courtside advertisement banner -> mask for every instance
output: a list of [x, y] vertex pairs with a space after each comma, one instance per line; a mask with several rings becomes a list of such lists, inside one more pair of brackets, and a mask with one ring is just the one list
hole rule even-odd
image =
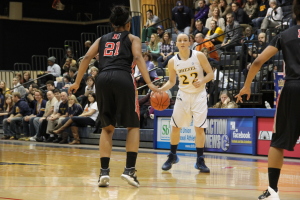
[[[252, 142], [255, 136], [253, 134], [253, 119], [250, 117], [242, 117], [237, 118], [223, 117], [222, 118], [216, 117], [208, 117], [208, 128], [206, 128], [206, 134], [205, 151], [235, 153], [252, 154], [253, 148]], [[170, 117], [157, 117], [157, 148], [168, 149], [170, 148], [170, 133], [171, 135]], [[192, 122], [189, 127], [182, 128], [180, 136], [180, 144], [178, 145], [178, 149], [183, 150], [195, 150], [195, 138], [196, 134]]]

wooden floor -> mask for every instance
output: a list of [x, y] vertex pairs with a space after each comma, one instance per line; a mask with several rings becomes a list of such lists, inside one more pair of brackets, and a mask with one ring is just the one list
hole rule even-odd
[[[138, 157], [137, 172], [141, 187], [136, 189], [120, 179], [125, 163], [124, 148], [114, 148], [111, 160], [111, 174], [110, 186], [106, 188], [98, 188], [97, 183], [99, 172], [99, 157], [97, 146], [87, 145], [72, 146], [30, 142], [8, 141], [0, 141], [0, 199], [19, 200], [92, 200], [96, 199], [106, 200], [110, 199], [127, 200], [203, 200], [248, 200], [256, 199], [268, 186], [266, 157], [258, 157], [211, 153], [206, 153], [206, 163], [211, 169], [211, 174], [201, 174], [194, 168], [195, 158], [195, 153], [187, 152], [179, 152], [180, 160], [169, 172], [162, 171], [161, 167], [167, 157], [168, 151], [141, 149]], [[279, 185], [281, 200], [300, 200], [300, 159], [286, 159]]]

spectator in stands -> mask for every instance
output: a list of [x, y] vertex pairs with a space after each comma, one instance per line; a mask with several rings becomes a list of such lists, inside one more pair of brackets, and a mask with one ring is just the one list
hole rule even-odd
[[202, 51], [200, 50], [205, 47], [206, 48], [207, 48], [209, 52], [211, 51], [213, 51], [214, 52], [209, 53], [209, 55], [210, 57], [216, 60], [219, 60], [219, 57], [217, 51], [214, 51], [212, 50], [215, 50], [215, 47], [213, 43], [204, 38], [204, 35], [200, 33], [199, 32], [196, 36], [196, 42], [199, 44], [196, 46], [196, 50], [198, 51]]
[[58, 143], [67, 143], [68, 136], [68, 132], [63, 132], [66, 128], [71, 127], [71, 130], [74, 138], [73, 142], [69, 143], [70, 144], [80, 144], [80, 140], [78, 131], [78, 127], [84, 127], [89, 125], [91, 126], [95, 126], [97, 117], [99, 112], [98, 110], [95, 93], [90, 93], [88, 96], [88, 103], [85, 107], [83, 113], [77, 116], [73, 116], [64, 120], [63, 125], [58, 129], [54, 131], [53, 132], [53, 133], [58, 134], [62, 133], [62, 135], [58, 136], [58, 141], [61, 141]]
[[283, 16], [283, 13], [282, 8], [277, 6], [277, 4], [276, 0], [270, 0], [269, 3], [270, 8], [268, 8], [267, 13], [265, 17], [262, 22], [261, 26], [261, 30], [262, 32], [266, 32], [266, 29], [271, 28], [273, 28], [281, 24], [280, 23], [280, 22], [275, 20], [282, 20]]
[[210, 57], [208, 49], [205, 47], [203, 47], [200, 51], [205, 55], [212, 66], [212, 67], [218, 65], [219, 65], [219, 61]]
[[235, 46], [240, 45], [240, 40], [242, 37], [242, 31], [240, 25], [237, 21], [234, 21], [234, 18], [232, 13], [230, 13], [226, 15], [227, 21], [227, 25], [225, 29], [225, 33], [226, 33], [223, 43], [220, 45], [225, 48], [222, 48], [228, 51], [235, 51]]
[[250, 22], [250, 20], [248, 16], [245, 11], [241, 8], [239, 3], [235, 2], [237, 3], [232, 3], [231, 6], [234, 19], [236, 21], [242, 26], [248, 26], [249, 22]]
[[201, 33], [199, 33], [195, 35], [195, 41], [193, 47], [194, 51], [196, 48], [201, 42], [202, 41], [200, 37]]
[[217, 22], [215, 20], [211, 20], [210, 25], [210, 29], [207, 34], [205, 38], [205, 39], [210, 40], [211, 38], [211, 42], [215, 45], [222, 44], [222, 43], [224, 40], [225, 35], [222, 35], [224, 32], [221, 28], [217, 26]]
[[48, 64], [47, 71], [43, 72], [40, 72], [37, 77], [38, 77], [37, 84], [38, 82], [39, 87], [44, 87], [46, 82], [50, 80], [56, 81], [56, 77], [60, 77], [61, 73], [61, 69], [59, 65], [55, 63], [56, 58], [52, 56], [47, 59], [48, 60], [47, 62]]
[[[78, 127], [74, 127], [77, 126], [73, 124], [73, 117], [78, 116], [80, 116], [83, 112], [82, 106], [78, 103], [77, 99], [74, 95], [70, 95], [72, 96], [69, 96], [69, 101], [68, 114], [66, 118], [61, 122], [63, 123], [58, 124], [52, 132], [50, 132], [50, 138], [46, 141], [49, 141], [49, 143], [52, 139], [52, 143], [55, 139], [54, 138], [54, 133], [58, 138], [57, 134], [61, 134], [64, 130], [70, 126], [71, 126], [71, 130], [73, 134], [74, 138], [74, 140], [72, 144], [79, 144], [80, 142], [79, 140]], [[84, 123], [77, 122], [81, 124], [89, 123], [85, 121]], [[93, 95], [94, 103], [96, 98]], [[90, 125], [92, 124], [87, 124], [84, 126]]]
[[99, 52], [95, 57], [95, 61], [92, 65], [98, 69], [99, 71]]
[[85, 93], [79, 97], [77, 98], [79, 103], [82, 105], [83, 108], [87, 103], [88, 101], [88, 94], [93, 93], [95, 93], [96, 92], [95, 87], [95, 79], [91, 76], [89, 76], [86, 81]]
[[97, 67], [91, 67], [90, 71], [90, 75], [96, 80], [97, 76], [98, 76], [99, 70]]
[[177, 1], [176, 5], [172, 10], [172, 20], [174, 29], [176, 33], [176, 34], [183, 33], [187, 34], [187, 35], [192, 32], [193, 32], [194, 18], [194, 16], [191, 9], [189, 7], [185, 6], [184, 6], [182, 1]]
[[219, 0], [212, 0], [212, 1], [209, 7], [208, 18], [212, 17], [213, 15], [213, 11], [214, 13], [215, 8], [219, 10]]
[[252, 23], [254, 27], [260, 28], [261, 26], [261, 24], [267, 13], [267, 11], [269, 7], [269, 1], [267, 0], [261, 0], [259, 5], [258, 8], [259, 6], [258, 13], [258, 17], [253, 19], [252, 18]]
[[[151, 61], [152, 59], [151, 54], [147, 53], [143, 53], [143, 57], [146, 63], [147, 69], [149, 71], [151, 70], [152, 70], [151, 73], [150, 71], [149, 74], [151, 81], [155, 81], [153, 80], [158, 77], [156, 71], [157, 70], [153, 70], [155, 67], [152, 61]], [[138, 67], [136, 67], [134, 76], [138, 87], [145, 85], [146, 83], [141, 75], [140, 71], [139, 71]], [[148, 90], [148, 87], [143, 87], [145, 88], [138, 90], [139, 94], [143, 94], [143, 92]]]
[[[57, 127], [58, 130], [59, 126], [62, 126], [62, 123], [65, 118], [68, 117], [68, 106], [69, 108], [68, 99], [68, 94], [65, 92], [61, 92], [60, 95], [59, 99], [60, 99], [54, 106], [54, 111], [52, 115], [48, 118], [48, 123], [47, 127], [46, 134], [51, 134], [53, 130]], [[57, 139], [52, 142], [54, 143], [58, 143], [62, 140]], [[61, 138], [61, 135], [60, 134], [57, 136]], [[58, 127], [56, 126], [59, 125]], [[56, 98], [58, 98], [57, 96]]]
[[246, 45], [248, 47], [246, 48], [251, 48], [253, 44], [252, 42], [244, 42], [246, 41], [253, 40], [257, 40], [256, 36], [253, 32], [253, 30], [252, 26], [248, 26], [245, 30], [244, 32], [244, 36], [242, 40], [241, 41], [242, 45]]
[[62, 72], [63, 76], [67, 75], [69, 71], [70, 67], [75, 67], [76, 65], [76, 61], [74, 59], [70, 58], [66, 58], [65, 62], [62, 68]]
[[163, 26], [162, 25], [158, 25], [157, 28], [157, 33], [160, 39], [162, 39], [165, 32]]
[[[9, 91], [8, 87], [7, 89], [4, 81], [0, 81], [0, 112], [3, 111], [3, 107], [5, 103], [5, 95], [6, 91]], [[2, 121], [1, 122], [2, 124]]]
[[218, 7], [220, 11], [220, 17], [224, 18], [226, 21], [226, 16], [228, 13], [232, 13], [232, 10], [230, 4], [229, 6], [226, 0], [220, 0], [220, 2], [218, 6]]
[[41, 117], [35, 117], [33, 121], [35, 131], [34, 132], [36, 136], [36, 141], [41, 142], [43, 141], [43, 136], [45, 135], [47, 127], [47, 118], [52, 114], [54, 110], [54, 106], [57, 101], [58, 101], [55, 97], [53, 91], [48, 91], [47, 94], [47, 98], [48, 100], [46, 104], [44, 115]]
[[17, 76], [13, 78], [13, 92], [17, 92], [20, 93], [22, 99], [23, 98], [24, 98], [26, 94], [26, 90], [25, 89], [20, 83], [19, 77]]
[[[37, 84], [33, 82], [34, 83], [31, 83], [29, 87], [26, 96], [25, 94], [25, 99], [29, 105], [29, 106], [33, 111], [34, 107], [34, 97], [35, 91], [39, 90], [38, 86]], [[43, 92], [42, 89], [41, 91]]]
[[159, 34], [154, 33], [152, 34], [151, 35], [150, 42], [148, 44], [147, 49], [148, 51], [151, 55], [153, 60], [156, 61], [157, 61], [157, 59], [160, 55], [160, 48], [161, 44], [160, 39], [158, 35]]
[[61, 69], [59, 65], [55, 63], [56, 59], [54, 56], [52, 56], [47, 59], [48, 61], [47, 73], [50, 74], [51, 74], [55, 77], [59, 77], [61, 74]]
[[3, 139], [9, 139], [13, 140], [17, 139], [17, 135], [20, 135], [21, 131], [20, 128], [22, 121], [23, 117], [27, 116], [31, 114], [31, 111], [27, 103], [22, 98], [21, 100], [21, 96], [19, 92], [15, 92], [12, 94], [12, 98], [15, 104], [9, 117], [3, 120], [3, 127], [4, 135]]
[[251, 21], [253, 21], [251, 20], [257, 17], [258, 7], [258, 2], [257, 4], [256, 0], [247, 0], [246, 4], [245, 5], [244, 10], [248, 16]]
[[[249, 54], [247, 61], [251, 60], [250, 61], [250, 62], [247, 66], [243, 71], [243, 73], [245, 77], [246, 78], [251, 65], [252, 61], [258, 57], [258, 55], [260, 55], [268, 45], [268, 43], [266, 41], [266, 33], [261, 32], [258, 36], [258, 40], [259, 42], [257, 46], [254, 46], [248, 49], [248, 56]], [[259, 77], [261, 75], [258, 73], [257, 77]], [[265, 67], [268, 63], [265, 63], [264, 66]]]
[[46, 82], [46, 85], [47, 91], [52, 91], [56, 88], [55, 87], [54, 81], [50, 80]]
[[195, 36], [193, 34], [189, 34], [190, 48], [192, 50], [194, 50], [194, 46], [195, 47], [197, 43], [195, 41]]
[[214, 108], [238, 108], [238, 105], [233, 101], [230, 100], [232, 99], [228, 96], [230, 96], [228, 92], [225, 90], [221, 92], [220, 97], [221, 101], [216, 103], [213, 107]]
[[[23, 129], [24, 137], [23, 137], [18, 140], [22, 140], [29, 141], [30, 137], [32, 137], [34, 133], [34, 128], [33, 121], [35, 117], [42, 117], [44, 114], [47, 101], [43, 99], [43, 92], [39, 90], [36, 90], [34, 93], [34, 109], [32, 110], [30, 115], [23, 117], [22, 124], [23, 122]], [[30, 126], [32, 131], [28, 131], [30, 130], [29, 128]]]
[[85, 40], [84, 47], [85, 45], [85, 49], [86, 51], [84, 52], [87, 52], [91, 46], [92, 44], [93, 43], [89, 40], [87, 40], [86, 42]]
[[198, 8], [195, 10], [198, 12], [196, 12], [194, 17], [196, 21], [199, 20], [203, 23], [201, 24], [205, 24], [206, 20], [208, 17], [209, 10], [209, 6], [205, 4], [205, 0], [200, 0], [198, 3]]
[[210, 22], [213, 20], [217, 22], [217, 26], [221, 28], [224, 32], [225, 28], [225, 21], [224, 19], [220, 17], [219, 13], [219, 9], [218, 8], [214, 8], [213, 13], [212, 11], [212, 16], [206, 20], [206, 24], [205, 27], [209, 29], [211, 26]]
[[3, 92], [2, 88], [0, 88], [0, 112], [4, 111], [3, 110], [4, 105], [5, 101], [5, 96]]
[[[159, 17], [153, 14], [153, 10], [150, 10], [150, 8], [147, 12], [147, 20], [142, 31], [142, 42], [149, 41], [152, 34], [156, 32], [156, 27], [160, 21]], [[153, 26], [154, 25], [156, 26]]]
[[71, 82], [71, 77], [69, 75], [65, 75], [63, 78], [63, 84], [64, 84], [62, 88], [63, 89], [68, 89], [72, 83]]
[[31, 75], [29, 71], [25, 71], [24, 73], [23, 71], [23, 81], [22, 79], [23, 87], [27, 89], [28, 89], [31, 83], [32, 84], [33, 83], [33, 79], [31, 79]]
[[6, 82], [2, 80], [0, 82], [0, 87], [2, 90], [3, 94], [10, 94], [11, 93], [9, 88], [6, 87]]
[[173, 57], [174, 53], [175, 46], [174, 41], [171, 40], [171, 34], [167, 32], [164, 33], [166, 34], [164, 34], [160, 50], [160, 54], [161, 56], [157, 59], [158, 65], [158, 67], [163, 68], [165, 68], [166, 67], [169, 60], [170, 59]]
[[[0, 112], [0, 116], [4, 118], [6, 118], [10, 115], [9, 113], [11, 112], [14, 105], [13, 98], [12, 100], [12, 95], [10, 94], [6, 94], [5, 97], [3, 108], [4, 109]], [[2, 120], [1, 123], [3, 122]]]
[[204, 26], [203, 27], [203, 23], [199, 18], [197, 21], [196, 19], [195, 26], [196, 28], [194, 32], [193, 33], [194, 37], [197, 33], [203, 33], [201, 34], [206, 35], [209, 30], [209, 29]]
[[20, 84], [24, 83], [23, 82], [23, 80], [22, 73], [20, 72], [15, 72], [14, 75], [14, 77], [18, 77]]
[[[84, 94], [86, 84], [85, 83], [84, 79], [82, 79], [80, 83], [79, 89], [78, 89], [74, 95], [77, 97], [79, 97], [79, 96]], [[69, 76], [70, 74], [72, 85], [75, 82], [77, 74], [77, 69], [75, 67], [71, 67], [69, 71]]]
[[227, 87], [227, 83], [224, 81], [227, 81], [226, 79], [224, 80], [224, 76], [221, 70], [219, 70], [219, 67], [214, 64], [215, 63], [210, 62], [211, 65], [214, 73], [214, 79], [207, 83], [208, 97], [208, 105], [209, 107], [213, 106], [215, 98], [215, 93], [218, 97], [222, 89]]
[[[77, 59], [74, 55], [72, 50], [69, 46], [69, 48], [66, 48], [66, 51], [64, 56], [62, 60], [64, 62], [67, 58], [71, 58], [75, 60], [77, 60]], [[60, 64], [63, 65], [63, 63]]]

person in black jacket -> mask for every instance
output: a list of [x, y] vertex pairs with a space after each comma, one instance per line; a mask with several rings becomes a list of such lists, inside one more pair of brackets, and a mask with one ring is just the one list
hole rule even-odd
[[43, 92], [39, 90], [35, 90], [34, 94], [33, 109], [31, 109], [31, 115], [27, 116], [24, 117], [22, 121], [24, 137], [23, 137], [18, 140], [24, 140], [29, 141], [29, 137], [33, 136], [32, 134], [36, 133], [35, 132], [33, 121], [35, 117], [41, 117], [44, 115], [46, 104], [47, 101], [43, 99]]
[[[77, 97], [82, 96], [80, 95], [84, 95], [85, 91], [86, 84], [84, 80], [85, 79], [81, 79], [81, 81], [78, 89], [74, 95]], [[71, 67], [69, 70], [69, 74], [71, 78], [71, 83], [73, 84], [75, 82], [77, 75], [77, 69], [75, 67]]]
[[14, 107], [13, 107], [11, 115], [6, 119], [3, 120], [4, 139], [10, 139], [12, 140], [17, 139], [17, 135], [20, 135], [21, 132], [19, 128], [22, 122], [23, 117], [28, 116], [31, 114], [31, 110], [29, 107], [27, 102], [22, 99], [21, 100], [21, 96], [19, 92], [14, 92], [12, 95], [13, 100], [15, 103]]
[[242, 24], [248, 25], [249, 21], [250, 23], [250, 19], [249, 17], [243, 9], [241, 8], [240, 7], [239, 3], [232, 3], [231, 5], [233, 13], [233, 16], [235, 21], [239, 22], [240, 26]]

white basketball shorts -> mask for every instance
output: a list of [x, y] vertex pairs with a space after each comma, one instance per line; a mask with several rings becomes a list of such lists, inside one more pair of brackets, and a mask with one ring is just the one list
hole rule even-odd
[[180, 90], [179, 90], [177, 94], [176, 100], [170, 124], [175, 127], [180, 128], [185, 127], [189, 127], [191, 123], [191, 122], [193, 118], [193, 123], [194, 127], [207, 128], [207, 114], [208, 110], [207, 103], [207, 94], [205, 90], [204, 90], [199, 93], [187, 93]]

